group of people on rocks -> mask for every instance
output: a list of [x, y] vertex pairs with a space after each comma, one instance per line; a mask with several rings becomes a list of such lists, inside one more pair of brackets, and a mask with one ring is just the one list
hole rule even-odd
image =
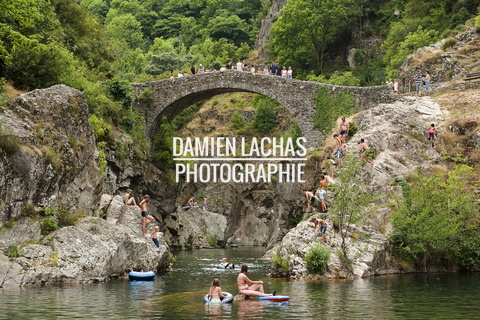
[[[249, 65], [239, 59], [237, 63], [234, 65], [232, 60], [229, 61], [225, 67], [221, 67], [218, 71], [234, 70], [255, 73], [259, 74], [274, 75], [280, 76], [284, 78], [291, 79], [293, 78], [293, 70], [291, 66], [288, 67], [284, 66], [281, 70], [276, 64], [274, 60], [270, 65], [264, 65], [263, 69], [260, 67], [256, 68], [255, 65]], [[192, 65], [189, 71], [180, 71], [177, 75], [178, 78], [191, 76], [192, 75], [213, 72], [217, 71], [216, 69], [207, 69], [200, 63], [198, 68], [194, 65]], [[171, 73], [170, 79], [174, 79], [175, 75]]]
[[[424, 87], [425, 91], [427, 91], [431, 90], [430, 86], [431, 76], [429, 72], [430, 71], [425, 71], [424, 75], [421, 69], [417, 70], [413, 77], [406, 80], [409, 85], [413, 82], [415, 86], [415, 91], [417, 96], [420, 96], [423, 89]], [[394, 94], [398, 94], [400, 93], [399, 88], [399, 83], [397, 79], [394, 80], [390, 79], [385, 84], [391, 87]]]
[[[187, 201], [188, 206], [193, 207], [198, 207], [198, 201], [193, 196]], [[208, 209], [208, 197], [206, 196], [205, 195], [203, 201], [202, 205], [202, 209], [205, 211], [209, 210]]]

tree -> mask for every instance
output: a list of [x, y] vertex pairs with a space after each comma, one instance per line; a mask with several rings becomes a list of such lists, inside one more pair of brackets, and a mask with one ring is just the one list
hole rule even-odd
[[275, 111], [275, 107], [277, 103], [275, 101], [265, 97], [257, 100], [259, 101], [256, 104], [256, 108], [252, 124], [255, 130], [262, 134], [265, 134], [269, 132], [277, 126], [278, 122]]
[[427, 173], [423, 168], [419, 168], [414, 176], [408, 181], [401, 179], [397, 180], [402, 187], [403, 193], [393, 214], [393, 224], [394, 230], [391, 237], [398, 252], [408, 261], [425, 269], [429, 267], [442, 265], [453, 268], [470, 269], [478, 270], [480, 262], [480, 215], [477, 201], [472, 184], [472, 169], [464, 164], [446, 173]]
[[289, 0], [286, 6], [282, 11], [280, 16], [272, 27], [272, 38], [274, 50], [282, 64], [293, 66], [298, 69], [309, 70], [313, 70], [317, 73], [322, 71], [325, 58], [328, 53], [327, 49], [341, 34], [349, 25], [351, 15], [356, 12], [355, 2], [351, 0]]
[[329, 210], [333, 221], [338, 225], [341, 241], [340, 252], [343, 259], [348, 260], [348, 252], [349, 254], [347, 239], [350, 235], [351, 231], [351, 225], [357, 223], [363, 219], [368, 212], [368, 208], [374, 199], [370, 193], [366, 189], [367, 186], [360, 181], [357, 174], [362, 165], [362, 162], [353, 160], [351, 155], [346, 160], [336, 176], [336, 183], [333, 187], [334, 197], [334, 201]]

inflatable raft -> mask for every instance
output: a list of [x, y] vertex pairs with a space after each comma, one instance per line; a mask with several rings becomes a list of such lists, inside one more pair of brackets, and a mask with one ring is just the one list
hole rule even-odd
[[129, 280], [138, 281], [154, 281], [155, 275], [156, 274], [152, 271], [142, 272], [132, 271], [128, 273], [129, 279]]
[[215, 267], [218, 269], [235, 269], [235, 265], [232, 264], [231, 266], [230, 264], [226, 266], [218, 265]]
[[[227, 297], [225, 298], [221, 299], [220, 304], [223, 304], [230, 303], [233, 301], [234, 297], [231, 293], [227, 292], [222, 292], [223, 295]], [[209, 304], [215, 304], [215, 302], [211, 302], [211, 300], [208, 296], [208, 294], [206, 294], [203, 298], [203, 302]]]
[[279, 302], [285, 301], [289, 301], [290, 297], [289, 296], [275, 295], [277, 296], [272, 296], [258, 297], [258, 300], [264, 301]]

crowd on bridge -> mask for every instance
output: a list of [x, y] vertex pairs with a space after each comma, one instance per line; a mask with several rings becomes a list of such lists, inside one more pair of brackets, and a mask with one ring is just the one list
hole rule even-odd
[[[289, 79], [293, 79], [293, 70], [291, 66], [288, 67], [284, 66], [281, 69], [274, 61], [269, 65], [249, 65], [239, 59], [235, 65], [232, 59], [227, 63], [225, 67], [221, 67], [219, 70], [206, 68], [200, 63], [198, 67], [194, 65], [187, 71], [179, 71], [177, 75], [178, 78], [191, 76], [191, 75], [208, 73], [212, 72], [221, 71], [225, 71], [230, 70], [235, 71], [250, 72], [254, 74], [259, 74], [275, 76], [279, 76], [283, 78]], [[176, 77], [172, 73], [170, 77], [172, 79]]]

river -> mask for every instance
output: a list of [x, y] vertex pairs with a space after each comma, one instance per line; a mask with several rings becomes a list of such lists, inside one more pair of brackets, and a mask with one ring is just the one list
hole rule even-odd
[[[268, 277], [269, 261], [261, 258], [264, 248], [258, 247], [240, 247], [229, 249], [210, 249], [176, 252], [177, 261], [172, 272], [157, 275], [155, 282], [133, 282], [123, 279], [100, 283], [69, 285], [55, 285], [40, 287], [0, 289], [0, 319], [281, 319], [480, 319], [480, 273], [439, 274], [418, 274], [383, 276], [354, 280], [327, 280], [319, 282], [294, 281]], [[276, 289], [279, 294], [291, 296], [290, 301], [282, 303], [262, 302], [255, 299], [217, 306], [203, 305], [202, 296], [207, 293], [213, 278], [219, 278], [222, 290], [236, 294], [236, 276], [239, 270], [219, 270], [210, 266], [219, 262], [222, 257], [227, 257], [231, 264], [247, 263], [249, 267], [248, 276], [254, 280], [263, 280], [267, 292]]]

